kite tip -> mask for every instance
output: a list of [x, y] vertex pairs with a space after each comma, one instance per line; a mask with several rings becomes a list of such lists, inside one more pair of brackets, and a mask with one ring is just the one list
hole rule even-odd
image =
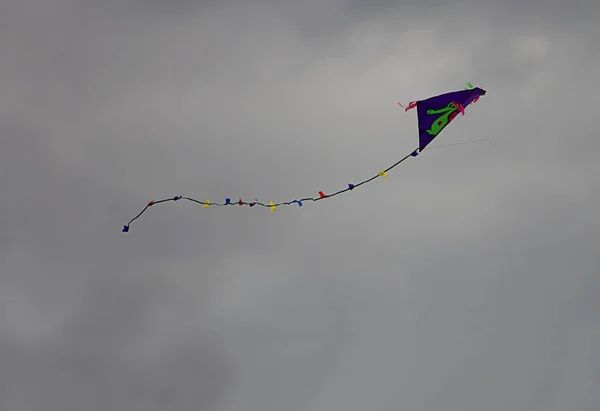
[[123, 232], [129, 232], [129, 227], [128, 225], [124, 225], [122, 231]]

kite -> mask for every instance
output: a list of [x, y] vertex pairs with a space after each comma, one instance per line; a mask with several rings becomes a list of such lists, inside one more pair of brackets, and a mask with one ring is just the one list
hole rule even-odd
[[247, 202], [240, 199], [232, 202], [231, 198], [226, 198], [224, 203], [214, 203], [208, 200], [200, 201], [193, 198], [179, 195], [161, 200], [150, 201], [140, 213], [130, 220], [128, 224], [123, 226], [122, 232], [128, 232], [132, 222], [139, 218], [148, 208], [157, 204], [184, 199], [199, 204], [204, 208], [212, 206], [231, 206], [235, 205], [252, 207], [256, 206], [267, 207], [273, 212], [280, 206], [296, 204], [301, 208], [306, 201], [317, 201], [330, 198], [354, 189], [370, 182], [379, 177], [387, 178], [387, 173], [391, 170], [410, 157], [417, 157], [440, 133], [451, 122], [460, 114], [464, 116], [466, 107], [475, 102], [482, 96], [486, 94], [486, 91], [467, 82], [467, 87], [463, 90], [451, 92], [431, 97], [425, 100], [413, 101], [406, 106], [398, 103], [406, 112], [416, 107], [417, 112], [419, 135], [419, 147], [383, 171], [379, 171], [376, 175], [366, 180], [356, 183], [348, 183], [346, 188], [330, 194], [326, 194], [322, 191], [318, 191], [318, 197], [307, 197], [285, 202], [275, 203], [271, 201], [267, 204], [261, 202], [257, 200]]

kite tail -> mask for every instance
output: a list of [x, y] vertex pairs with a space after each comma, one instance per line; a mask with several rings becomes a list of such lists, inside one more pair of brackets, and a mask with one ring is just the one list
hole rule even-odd
[[127, 224], [123, 226], [122, 232], [128, 232], [132, 223], [139, 218], [151, 207], [157, 204], [173, 201], [177, 201], [181, 199], [200, 204], [205, 208], [212, 206], [222, 207], [236, 204], [240, 206], [246, 205], [250, 207], [259, 206], [271, 209], [271, 212], [274, 212], [278, 206], [297, 204], [301, 208], [304, 201], [317, 201], [331, 198], [354, 189], [355, 188], [370, 182], [379, 177], [387, 178], [387, 173], [394, 168], [410, 157], [417, 157], [420, 149], [416, 149], [386, 169], [377, 173], [376, 175], [368, 179], [355, 184], [349, 182], [346, 188], [330, 194], [326, 194], [322, 191], [318, 191], [319, 197], [306, 197], [299, 200], [295, 199], [290, 201], [277, 203], [269, 202], [269, 204], [264, 204], [256, 199], [252, 202], [245, 202], [240, 198], [238, 202], [232, 203], [230, 198], [226, 198], [224, 203], [213, 203], [208, 200], [202, 201], [189, 197], [178, 195], [174, 197], [155, 201], [151, 201], [133, 218]]

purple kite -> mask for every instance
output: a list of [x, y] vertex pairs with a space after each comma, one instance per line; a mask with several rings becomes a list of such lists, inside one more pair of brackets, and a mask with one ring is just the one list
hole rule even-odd
[[423, 100], [411, 102], [405, 109], [405, 112], [417, 106], [419, 134], [419, 152], [423, 150], [459, 113], [464, 114], [465, 107], [477, 101], [479, 97], [485, 95], [486, 91], [480, 88], [477, 87], [464, 90], [451, 92], [436, 96]]
[[[451, 92], [431, 97], [425, 100], [413, 101], [405, 108], [405, 112], [417, 107], [419, 135], [419, 147], [391, 166], [368, 179], [357, 183], [347, 183], [347, 188], [328, 194], [323, 191], [318, 191], [318, 197], [306, 197], [285, 202], [275, 203], [271, 201], [267, 204], [261, 202], [256, 199], [251, 202], [244, 201], [240, 198], [238, 202], [232, 202], [230, 197], [225, 198], [224, 203], [213, 203], [209, 200], [201, 201], [188, 197], [179, 195], [161, 200], [150, 201], [143, 210], [126, 225], [121, 230], [128, 233], [130, 224], [144, 213], [150, 207], [161, 203], [183, 199], [199, 204], [206, 208], [210, 206], [230, 206], [236, 204], [240, 206], [247, 205], [251, 207], [257, 205], [270, 208], [273, 213], [278, 206], [296, 204], [302, 208], [302, 201], [318, 201], [331, 198], [339, 194], [350, 191], [379, 177], [388, 178], [386, 173], [410, 157], [417, 157], [459, 113], [465, 115], [465, 108], [476, 101], [482, 96], [486, 94], [485, 90], [467, 83], [468, 87], [464, 90]], [[400, 102], [400, 106], [404, 107]]]

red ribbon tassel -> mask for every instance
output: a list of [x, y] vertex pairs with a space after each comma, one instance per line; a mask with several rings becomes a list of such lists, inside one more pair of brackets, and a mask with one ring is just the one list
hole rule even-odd
[[405, 108], [405, 112], [406, 112], [416, 107], [418, 102], [419, 101], [411, 101], [406, 107], [399, 102], [398, 103], [401, 107]]
[[[460, 103], [454, 102], [452, 102], [452, 103], [459, 111], [464, 117], [465, 114], [464, 108]], [[457, 115], [452, 116], [451, 114], [450, 118], [452, 119]]]

